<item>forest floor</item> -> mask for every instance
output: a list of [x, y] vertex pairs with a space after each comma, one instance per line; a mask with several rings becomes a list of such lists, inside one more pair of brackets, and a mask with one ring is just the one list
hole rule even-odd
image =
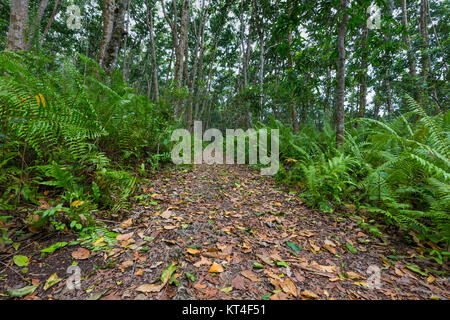
[[[68, 245], [79, 236], [66, 232], [25, 234], [19, 247], [0, 254], [0, 298], [7, 299], [8, 290], [21, 288], [27, 285], [38, 286], [33, 293], [26, 295], [26, 299], [301, 299], [450, 299], [449, 280], [425, 270], [448, 271], [448, 267], [419, 259], [421, 248], [417, 245], [406, 244], [396, 233], [384, 234], [381, 238], [373, 237], [359, 227], [350, 205], [346, 213], [324, 214], [307, 208], [297, 196], [284, 190], [272, 178], [260, 176], [259, 171], [244, 165], [225, 165], [217, 166], [199, 165], [187, 168], [170, 168], [162, 170], [149, 179], [147, 184], [141, 184], [131, 210], [120, 222], [107, 221], [108, 228], [118, 234], [104, 233], [90, 243]], [[69, 290], [65, 282], [71, 274], [66, 272], [70, 265], [77, 265], [81, 272], [81, 290]], [[30, 261], [25, 274], [13, 261], [13, 255], [28, 256]], [[69, 244], [42, 256], [41, 250], [57, 242]], [[379, 275], [379, 288], [373, 288], [376, 283]]]

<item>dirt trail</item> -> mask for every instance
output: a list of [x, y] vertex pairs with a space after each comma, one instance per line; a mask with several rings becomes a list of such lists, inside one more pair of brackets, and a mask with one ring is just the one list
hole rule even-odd
[[[430, 265], [417, 259], [418, 252], [392, 237], [375, 238], [360, 228], [356, 221], [341, 214], [323, 214], [308, 209], [297, 196], [281, 190], [271, 178], [262, 178], [258, 171], [243, 165], [231, 165], [213, 166], [201, 165], [186, 169], [179, 168], [162, 171], [140, 186], [135, 203], [129, 213], [121, 222], [108, 226], [119, 234], [117, 243], [107, 241], [108, 234], [99, 234], [100, 239], [84, 246], [90, 251], [80, 250], [80, 245], [66, 246], [42, 257], [39, 250], [59, 241], [71, 242], [77, 235], [61, 233], [40, 241], [29, 241], [28, 246], [19, 254], [31, 256], [27, 274], [21, 274], [20, 268], [14, 265], [11, 257], [0, 266], [0, 293], [6, 293], [8, 289], [22, 287], [28, 283], [24, 279], [40, 286], [26, 299], [270, 299], [411, 299], [450, 298], [448, 279], [428, 275], [424, 276], [410, 270], [406, 265], [418, 265], [423, 272], [425, 267], [439, 268], [438, 264]], [[70, 276], [66, 269], [75, 262], [81, 271], [81, 290], [67, 290], [66, 279]], [[154, 283], [171, 263], [175, 264], [171, 281]], [[43, 287], [48, 278], [56, 272], [61, 281], [44, 291]], [[371, 284], [377, 285], [378, 269], [380, 288], [371, 288]]]

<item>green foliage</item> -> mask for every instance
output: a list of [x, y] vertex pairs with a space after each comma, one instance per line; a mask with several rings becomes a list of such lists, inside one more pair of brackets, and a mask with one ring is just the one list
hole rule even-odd
[[[334, 142], [334, 133], [327, 125], [322, 132], [306, 127], [294, 135], [289, 128], [276, 124], [280, 129], [281, 140], [280, 157], [286, 164], [283, 170], [278, 174], [278, 178], [301, 189], [304, 197], [309, 205], [318, 207], [324, 212], [330, 212], [340, 205], [350, 202], [372, 214], [384, 216], [388, 221], [406, 229], [410, 228], [425, 234], [435, 241], [450, 241], [450, 210], [449, 129], [448, 113], [430, 117], [412, 98], [406, 96], [410, 112], [389, 122], [378, 121], [370, 119], [360, 119], [357, 126], [353, 127], [346, 132], [345, 143], [342, 147], [336, 148]], [[379, 235], [378, 227], [362, 222], [365, 228], [375, 235]]]
[[78, 230], [94, 221], [89, 216], [98, 208], [106, 210], [108, 215], [123, 209], [129, 196], [133, 194], [136, 178], [122, 168], [132, 168], [141, 164], [141, 176], [146, 176], [144, 160], [153, 171], [161, 162], [169, 159], [171, 123], [169, 113], [164, 105], [150, 103], [146, 97], [139, 95], [123, 81], [119, 72], [107, 77], [96, 62], [82, 55], [73, 60], [62, 57], [55, 59], [25, 53], [1, 52], [0, 57], [0, 153], [0, 210], [10, 210], [20, 202], [38, 204], [37, 197], [44, 187], [55, 191], [59, 196], [50, 203], [50, 209], [42, 209], [35, 212], [41, 219], [32, 223], [37, 227], [50, 222], [58, 229], [69, 227]]

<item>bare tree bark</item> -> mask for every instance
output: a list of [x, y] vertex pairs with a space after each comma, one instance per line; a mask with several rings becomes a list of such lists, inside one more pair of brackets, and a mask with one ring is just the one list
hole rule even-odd
[[98, 57], [98, 61], [101, 67], [104, 68], [104, 60], [106, 56], [106, 51], [109, 44], [111, 40], [114, 26], [114, 18], [115, 4], [115, 0], [103, 0], [102, 12], [103, 24], [103, 34], [100, 46]]
[[44, 14], [49, 2], [49, 0], [41, 0], [37, 11], [35, 15], [32, 23], [30, 27], [30, 30], [29, 35], [30, 35], [26, 44], [26, 48], [28, 51], [31, 47], [33, 42], [37, 37], [39, 32], [39, 28]]
[[429, 67], [430, 67], [430, 60], [429, 56], [427, 52], [429, 46], [428, 25], [427, 17], [428, 7], [428, 0], [421, 0], [420, 11], [420, 29], [422, 37], [422, 59], [421, 57], [422, 69], [421, 74], [424, 82], [428, 81], [427, 80]]
[[115, 66], [117, 61], [123, 38], [126, 34], [125, 27], [125, 14], [128, 3], [129, 0], [117, 0], [116, 2], [113, 0], [104, 0], [102, 9], [103, 15], [103, 37], [101, 42], [98, 60], [104, 70], [109, 73]]
[[[384, 83], [386, 99], [386, 109], [389, 117], [391, 117], [393, 113], [392, 95], [391, 80], [391, 65], [392, 65], [391, 61], [392, 57], [391, 50], [386, 45], [385, 51], [386, 61], [388, 61], [385, 72], [385, 76]], [[387, 15], [392, 16], [393, 5], [392, 0], [387, 0]], [[391, 37], [390, 30], [387, 30], [387, 34], [385, 35], [384, 40], [385, 44], [391, 42]]]
[[[183, 72], [185, 53], [185, 47], [187, 42], [188, 30], [189, 0], [183, 0], [182, 4], [180, 20], [180, 30], [178, 35], [177, 19], [178, 13], [177, 9], [176, 0], [173, 0], [174, 16], [172, 21], [168, 18], [164, 4], [164, 0], [161, 0], [162, 7], [163, 13], [172, 31], [173, 37], [173, 44], [175, 52], [175, 58], [174, 79], [175, 87], [179, 89], [182, 87], [183, 79]], [[180, 104], [175, 102], [174, 118], [179, 119], [181, 115], [179, 110]]]
[[155, 101], [158, 102], [159, 100], [159, 93], [158, 72], [158, 67], [156, 55], [155, 45], [154, 40], [153, 19], [153, 14], [150, 7], [149, 2], [148, 0], [147, 1], [147, 6], [146, 19], [147, 25], [149, 29], [150, 39], [150, 48], [152, 60], [152, 70], [153, 76], [152, 76], [154, 84], [155, 90]]
[[55, 17], [57, 13], [58, 8], [59, 0], [55, 0], [55, 1], [52, 12], [49, 19], [44, 31], [40, 40], [40, 45], [42, 46], [53, 22]]
[[365, 115], [366, 104], [367, 88], [367, 49], [368, 30], [367, 23], [363, 23], [362, 33], [361, 38], [361, 45], [362, 49], [361, 58], [360, 79], [359, 94], [359, 108], [358, 117], [364, 117]]
[[411, 42], [411, 38], [408, 29], [409, 25], [408, 24], [407, 3], [407, 0], [402, 0], [402, 22], [406, 30], [405, 31], [404, 40], [407, 46], [407, 53], [409, 65], [410, 73], [411, 77], [414, 78], [417, 76], [415, 63], [415, 59], [414, 55], [412, 51]]
[[194, 29], [196, 37], [196, 43], [194, 51], [193, 60], [193, 65], [191, 73], [191, 76], [187, 79], [188, 83], [189, 93], [187, 105], [187, 113], [188, 111], [187, 121], [188, 127], [191, 128], [193, 124], [194, 111], [193, 108], [193, 100], [194, 86], [197, 74], [197, 70], [199, 59], [198, 55], [200, 48], [202, 40], [205, 27], [204, 24], [204, 12], [205, 2], [206, 1], [202, 0], [198, 29], [196, 27], [194, 23]]
[[345, 39], [347, 31], [348, 16], [347, 9], [347, 0], [340, 0], [340, 11], [342, 15], [338, 31], [338, 52], [337, 75], [337, 86], [336, 93], [337, 91], [336, 112], [336, 145], [342, 145], [344, 141], [344, 136], [345, 104], [345, 68], [346, 60]]
[[7, 44], [6, 49], [11, 51], [26, 50], [26, 32], [28, 21], [28, 10], [29, 0], [10, 0], [10, 20], [7, 39]]

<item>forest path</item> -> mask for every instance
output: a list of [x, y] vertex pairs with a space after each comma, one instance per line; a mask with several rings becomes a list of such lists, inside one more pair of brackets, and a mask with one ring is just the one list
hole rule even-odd
[[[199, 165], [188, 168], [172, 168], [161, 171], [149, 178], [148, 183], [141, 184], [130, 213], [123, 221], [109, 226], [120, 235], [104, 233], [83, 246], [66, 246], [42, 258], [36, 248], [29, 248], [30, 263], [28, 274], [34, 284], [39, 284], [38, 289], [26, 298], [34, 299], [270, 299], [428, 299], [432, 296], [449, 299], [447, 280], [422, 276], [410, 270], [405, 265], [417, 264], [424, 268], [423, 263], [414, 258], [414, 250], [387, 236], [381, 239], [368, 236], [354, 220], [342, 214], [325, 214], [309, 210], [296, 195], [280, 190], [271, 177], [261, 177], [258, 171], [244, 165]], [[81, 290], [69, 290], [65, 284], [68, 277], [67, 268], [75, 262], [81, 271]], [[0, 282], [1, 287], [20, 286], [20, 268], [14, 265], [5, 270], [9, 277]], [[55, 271], [61, 281], [44, 292], [44, 284]], [[73, 236], [62, 235], [61, 239], [39, 244], [41, 248], [56, 242], [74, 240]], [[370, 284], [376, 284], [378, 269], [381, 288], [370, 289]]]

